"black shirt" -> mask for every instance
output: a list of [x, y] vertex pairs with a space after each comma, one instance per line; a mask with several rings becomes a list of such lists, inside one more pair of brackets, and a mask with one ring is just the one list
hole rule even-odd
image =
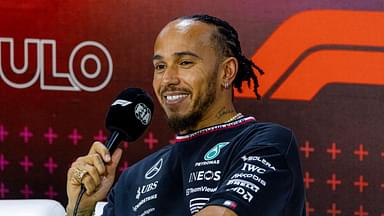
[[246, 215], [269, 216], [284, 215], [295, 216], [305, 215], [303, 179], [296, 142], [293, 133], [288, 129], [276, 124], [258, 122], [252, 117], [242, 117], [242, 118], [229, 122], [202, 129], [193, 133], [176, 137], [176, 144], [167, 146], [145, 158], [124, 171], [108, 196], [108, 203], [105, 207], [103, 215], [145, 215], [178, 216], [193, 215], [206, 206], [211, 205], [217, 205], [232, 209], [240, 216]]

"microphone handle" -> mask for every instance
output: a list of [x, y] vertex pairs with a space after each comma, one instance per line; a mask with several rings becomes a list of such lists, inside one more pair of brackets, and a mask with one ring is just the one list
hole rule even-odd
[[111, 154], [115, 151], [119, 143], [123, 140], [124, 136], [119, 132], [115, 130], [113, 130], [111, 134], [107, 140], [107, 143], [106, 141], [105, 145]]

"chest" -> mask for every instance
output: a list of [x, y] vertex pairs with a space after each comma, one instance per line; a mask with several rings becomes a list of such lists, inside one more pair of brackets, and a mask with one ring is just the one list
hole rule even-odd
[[226, 176], [232, 151], [233, 147], [230, 141], [226, 141], [224, 142], [217, 142], [212, 145], [207, 145], [194, 152], [189, 152], [189, 159], [183, 161], [182, 167], [183, 179], [183, 191], [186, 203], [192, 215], [196, 213], [204, 207], [209, 200], [210, 196], [219, 188], [222, 181]]

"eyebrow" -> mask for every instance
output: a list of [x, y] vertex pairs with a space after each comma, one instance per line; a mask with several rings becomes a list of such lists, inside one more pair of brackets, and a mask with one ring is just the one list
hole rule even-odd
[[[174, 56], [178, 57], [187, 56], [191, 56], [201, 59], [201, 57], [194, 53], [189, 51], [180, 51], [182, 52], [177, 52], [173, 54]], [[155, 60], [162, 60], [163, 58], [163, 56], [157, 54], [155, 55], [154, 55], [152, 59]]]

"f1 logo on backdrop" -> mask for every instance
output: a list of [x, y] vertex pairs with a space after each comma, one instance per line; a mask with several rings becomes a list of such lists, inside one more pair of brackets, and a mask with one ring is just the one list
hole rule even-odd
[[[303, 100], [308, 102], [326, 85], [332, 83], [339, 83], [373, 85], [384, 85], [384, 27], [384, 12], [378, 12], [332, 10], [314, 10], [299, 13], [286, 20], [267, 40], [252, 57], [253, 61], [266, 71], [266, 75], [260, 76], [260, 92], [263, 97], [269, 99]], [[242, 94], [236, 92], [236, 97], [255, 98], [253, 91], [245, 87]]]
[[[41, 90], [74, 91], [80, 91], [82, 90], [92, 92], [99, 91], [105, 87], [111, 80], [113, 68], [113, 64], [111, 56], [108, 50], [100, 43], [93, 41], [83, 41], [73, 48], [68, 59], [68, 68], [69, 72], [58, 72], [56, 63], [57, 59], [56, 40], [38, 39], [25, 38], [24, 43], [24, 55], [15, 55], [15, 46], [13, 38], [8, 38], [0, 37], [0, 77], [8, 86], [19, 89], [29, 88], [39, 81]], [[15, 58], [23, 56], [24, 62], [22, 68], [17, 68], [15, 64]]]

